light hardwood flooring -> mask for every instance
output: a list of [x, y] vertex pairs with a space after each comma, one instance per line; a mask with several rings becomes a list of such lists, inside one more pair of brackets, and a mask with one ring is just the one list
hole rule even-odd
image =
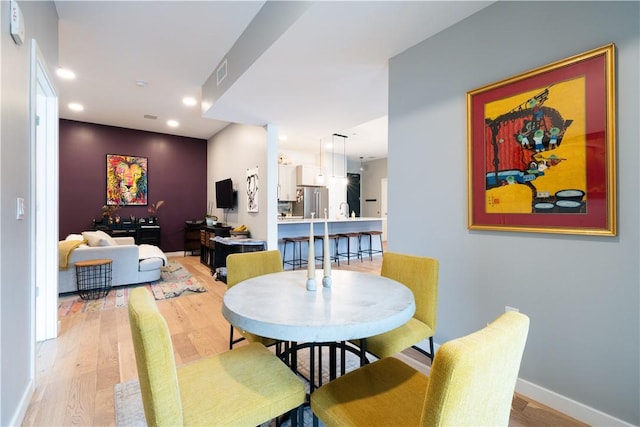
[[[60, 333], [57, 339], [45, 341], [37, 345], [35, 390], [22, 425], [28, 426], [105, 425], [115, 425], [114, 398], [114, 384], [138, 378], [137, 374], [126, 307], [88, 313], [78, 313], [60, 318]], [[190, 295], [158, 302], [159, 309], [166, 319], [172, 334], [176, 363], [180, 364], [222, 352], [227, 350], [229, 326], [221, 313], [221, 304], [226, 285], [213, 279], [208, 268], [200, 263], [198, 255], [176, 258], [208, 289], [206, 293]], [[581, 426], [585, 425], [549, 408], [516, 394], [512, 408], [510, 426]], [[365, 258], [364, 263], [353, 259], [349, 267], [342, 261], [340, 268], [376, 273], [380, 273], [381, 259], [378, 255], [372, 262]], [[416, 351], [406, 350], [406, 354], [423, 362], [426, 358]]]

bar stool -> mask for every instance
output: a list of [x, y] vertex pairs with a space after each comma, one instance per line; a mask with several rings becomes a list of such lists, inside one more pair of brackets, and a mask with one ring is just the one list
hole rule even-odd
[[[314, 235], [314, 242], [317, 240], [322, 243], [321, 248], [322, 248], [320, 256], [316, 256], [316, 260], [324, 262], [324, 235]], [[339, 258], [337, 255], [337, 245], [335, 245], [336, 248], [334, 255], [329, 254], [331, 262], [336, 261], [338, 268], [339, 266]], [[333, 239], [335, 244], [335, 239], [339, 238], [337, 234], [329, 234], [328, 237], [329, 243], [329, 247], [331, 247], [331, 242]]]
[[[360, 241], [360, 247], [359, 251], [362, 258], [364, 254], [369, 254], [371, 261], [373, 253], [383, 253], [382, 231], [364, 231], [360, 232], [360, 238], [368, 236], [368, 244], [369, 244], [367, 249], [362, 249], [362, 244]], [[380, 250], [373, 249], [372, 242], [372, 236], [379, 236], [380, 242]]]
[[[356, 232], [351, 232], [347, 233], [341, 233], [337, 234], [336, 243], [336, 257], [346, 257], [349, 265], [350, 265], [350, 257], [355, 256], [356, 258], [360, 258], [362, 263], [360, 244], [360, 233]], [[350, 248], [350, 242], [352, 237], [358, 238], [358, 247], [357, 252], [352, 252]], [[346, 238], [347, 248], [346, 252], [339, 252], [339, 244], [341, 239]]]
[[[286, 264], [292, 265], [294, 271], [297, 266], [301, 268], [308, 263], [302, 256], [302, 242], [308, 242], [308, 237], [300, 236], [294, 237], [287, 237], [283, 238], [283, 269]], [[288, 243], [292, 244], [293, 253], [290, 259], [286, 260], [286, 251]], [[296, 258], [296, 243], [298, 247], [298, 254]]]

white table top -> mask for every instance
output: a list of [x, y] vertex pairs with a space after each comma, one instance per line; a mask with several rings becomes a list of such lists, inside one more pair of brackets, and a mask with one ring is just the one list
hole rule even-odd
[[226, 291], [223, 301], [222, 313], [229, 322], [236, 327], [261, 336], [287, 341], [308, 342], [334, 342], [368, 337], [389, 331], [405, 323], [413, 316], [415, 309], [414, 297], [410, 289], [398, 282], [378, 275], [341, 270], [332, 270], [332, 287], [326, 289], [322, 285], [323, 270], [316, 270], [317, 291], [306, 291], [307, 269], [263, 275], [244, 281]]

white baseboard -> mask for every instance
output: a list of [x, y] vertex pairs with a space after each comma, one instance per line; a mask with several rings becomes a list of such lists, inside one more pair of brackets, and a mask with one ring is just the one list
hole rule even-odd
[[[564, 396], [525, 380], [518, 378], [515, 391], [524, 396], [569, 416], [592, 426], [625, 426], [632, 427], [633, 425], [610, 415]], [[416, 345], [428, 351], [429, 347], [428, 339]], [[437, 351], [439, 344], [434, 342], [434, 351]]]
[[11, 426], [19, 426], [23, 425], [24, 418], [26, 414], [29, 405], [34, 392], [34, 383], [33, 379], [31, 379], [24, 392], [20, 400], [19, 404], [8, 425]]
[[578, 420], [593, 426], [633, 426], [631, 424], [605, 413], [535, 384], [519, 378], [516, 384], [516, 392], [533, 400], [540, 403]]

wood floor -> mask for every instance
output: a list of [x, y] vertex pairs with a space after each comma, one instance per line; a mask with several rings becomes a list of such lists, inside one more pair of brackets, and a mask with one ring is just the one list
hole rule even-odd
[[[57, 339], [37, 344], [35, 391], [22, 424], [26, 426], [65, 426], [69, 425], [90, 426], [115, 425], [114, 398], [114, 384], [137, 379], [137, 375], [126, 306], [92, 313], [78, 313], [60, 318], [60, 333]], [[228, 346], [228, 324], [221, 314], [221, 304], [226, 285], [212, 278], [207, 267], [201, 264], [197, 255], [177, 259], [207, 288], [208, 292], [171, 299], [158, 302], [159, 309], [166, 319], [172, 334], [176, 362], [180, 364], [225, 351]], [[516, 394], [512, 409], [510, 426], [581, 426], [585, 425], [546, 407]], [[350, 267], [341, 262], [341, 268], [348, 268], [352, 270], [379, 273], [381, 257], [374, 257], [373, 261], [352, 261]], [[409, 350], [406, 354], [424, 362], [424, 356]]]

